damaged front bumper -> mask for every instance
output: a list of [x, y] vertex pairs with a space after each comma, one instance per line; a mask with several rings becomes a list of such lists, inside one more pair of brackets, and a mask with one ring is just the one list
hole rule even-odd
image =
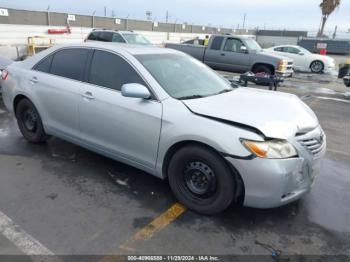
[[295, 141], [290, 141], [297, 149], [299, 156], [294, 158], [284, 159], [266, 159], [257, 157], [249, 160], [243, 159], [237, 159], [230, 157], [225, 157], [237, 170], [240, 174], [244, 184], [244, 201], [242, 205], [257, 208], [272, 208], [281, 206], [292, 202], [300, 198], [310, 191], [316, 177], [320, 171], [321, 160], [326, 150], [326, 137], [322, 134], [322, 141], [316, 151], [313, 141], [314, 133], [323, 132], [320, 128], [318, 130], [314, 130], [312, 135], [308, 134], [296, 138]]

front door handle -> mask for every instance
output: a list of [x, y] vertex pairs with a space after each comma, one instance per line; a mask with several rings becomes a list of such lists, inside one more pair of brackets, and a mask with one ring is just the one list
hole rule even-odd
[[92, 93], [93, 92], [86, 91], [88, 92], [86, 92], [81, 96], [89, 100], [91, 100], [95, 99]]
[[37, 77], [35, 76], [31, 78], [30, 81], [31, 84], [35, 84], [39, 82]]

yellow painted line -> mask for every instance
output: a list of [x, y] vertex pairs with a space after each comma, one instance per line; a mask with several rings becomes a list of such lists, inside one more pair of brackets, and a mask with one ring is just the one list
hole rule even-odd
[[[119, 250], [114, 254], [116, 255], [122, 253], [118, 251], [122, 250], [126, 251], [131, 252], [135, 251], [134, 247], [138, 242], [146, 240], [152, 238], [155, 234], [163, 229], [180, 216], [186, 211], [186, 207], [179, 203], [176, 203], [167, 210], [156, 218], [126, 241], [123, 245], [119, 246]], [[99, 261], [104, 262], [117, 261], [116, 257], [110, 256], [106, 256]]]

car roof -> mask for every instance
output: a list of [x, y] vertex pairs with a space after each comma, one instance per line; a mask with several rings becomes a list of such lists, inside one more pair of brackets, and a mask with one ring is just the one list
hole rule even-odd
[[94, 29], [89, 33], [98, 32], [110, 32], [124, 34], [137, 34], [136, 32], [130, 31], [112, 30], [114, 29]]
[[285, 47], [293, 47], [298, 48], [301, 46], [295, 45], [290, 45], [286, 44], [288, 45], [282, 45], [274, 46], [271, 48]]
[[104, 49], [117, 52], [126, 52], [132, 55], [151, 54], [182, 54], [182, 53], [178, 51], [173, 49], [157, 47], [149, 45], [135, 45], [122, 43], [108, 42], [90, 41], [92, 42], [88, 42], [80, 44], [74, 44], [56, 45], [55, 48], [60, 49], [60, 48], [79, 47], [87, 47]]

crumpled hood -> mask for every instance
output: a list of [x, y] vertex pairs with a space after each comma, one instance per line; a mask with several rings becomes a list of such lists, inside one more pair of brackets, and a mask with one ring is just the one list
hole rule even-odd
[[285, 93], [261, 90], [257, 89], [240, 87], [230, 92], [218, 95], [198, 99], [184, 100], [182, 101], [192, 112], [200, 115], [207, 116], [246, 125], [257, 129], [262, 132], [265, 136], [270, 138], [287, 139], [295, 136], [299, 132], [307, 132], [319, 126], [317, 118], [311, 109], [295, 95]]

